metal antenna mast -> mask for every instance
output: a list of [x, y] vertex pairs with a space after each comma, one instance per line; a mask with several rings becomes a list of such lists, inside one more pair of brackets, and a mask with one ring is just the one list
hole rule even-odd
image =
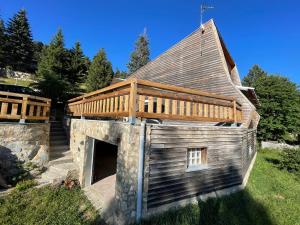
[[200, 13], [200, 30], [201, 28], [200, 35], [200, 54], [202, 57], [202, 32], [204, 31], [203, 22], [203, 14], [204, 14], [206, 10], [215, 8], [213, 6], [209, 6], [205, 4], [201, 4]]
[[215, 8], [213, 6], [209, 6], [205, 4], [201, 4], [200, 15], [200, 25], [202, 28], [203, 24], [203, 14], [204, 14], [206, 10]]

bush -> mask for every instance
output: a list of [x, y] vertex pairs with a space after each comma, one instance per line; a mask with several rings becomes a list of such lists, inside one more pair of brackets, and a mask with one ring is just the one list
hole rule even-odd
[[278, 165], [280, 169], [284, 169], [288, 171], [289, 172], [294, 173], [298, 175], [300, 175], [300, 149], [284, 149], [281, 153], [281, 158]]
[[22, 191], [26, 190], [28, 189], [38, 184], [37, 183], [35, 180], [25, 180], [23, 181], [18, 182], [15, 188], [17, 189], [15, 190]]

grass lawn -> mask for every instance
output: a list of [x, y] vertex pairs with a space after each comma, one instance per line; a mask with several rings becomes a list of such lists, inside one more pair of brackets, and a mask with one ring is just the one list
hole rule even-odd
[[236, 194], [218, 199], [212, 199], [205, 202], [201, 202], [197, 205], [188, 206], [179, 210], [171, 211], [150, 219], [141, 223], [143, 225], [233, 225], [300, 225], [300, 182], [295, 175], [278, 169], [274, 166], [273, 162], [280, 157], [278, 152], [266, 151], [259, 152], [246, 189]]
[[[258, 155], [246, 189], [236, 194], [218, 199], [211, 199], [206, 202], [200, 202], [196, 205], [191, 205], [178, 210], [174, 210], [152, 218], [141, 223], [143, 225], [300, 225], [300, 181], [296, 176], [285, 171], [278, 170], [273, 163], [279, 158], [278, 152], [264, 151], [260, 151]], [[0, 199], [0, 224], [4, 225], [23, 224], [21, 225], [50, 224], [66, 225], [87, 224], [102, 224], [97, 217], [94, 209], [79, 189], [67, 190], [63, 188], [57, 188], [46, 187], [39, 189], [31, 189], [23, 191], [17, 191], [7, 197]]]
[[49, 224], [66, 225], [97, 224], [97, 215], [95, 210], [79, 188], [68, 190], [64, 188], [59, 188], [46, 187], [38, 189], [31, 189], [24, 191], [15, 191], [7, 197], [0, 199], [0, 225], [44, 225]]
[[31, 80], [24, 80], [16, 79], [18, 80], [11, 78], [6, 78], [0, 77], [0, 83], [5, 84], [16, 85], [28, 87], [34, 82]]

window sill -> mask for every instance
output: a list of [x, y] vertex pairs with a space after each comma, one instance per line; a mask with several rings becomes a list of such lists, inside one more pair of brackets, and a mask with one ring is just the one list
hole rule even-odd
[[206, 165], [200, 165], [198, 166], [190, 167], [186, 169], [186, 172], [191, 172], [198, 171], [210, 168]]

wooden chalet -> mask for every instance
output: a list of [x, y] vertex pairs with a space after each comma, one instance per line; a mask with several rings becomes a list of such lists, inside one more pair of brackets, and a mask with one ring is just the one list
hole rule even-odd
[[[256, 130], [259, 119], [255, 106], [258, 102], [253, 87], [242, 87], [236, 64], [232, 58], [212, 19], [201, 27], [130, 76], [127, 80], [115, 83], [108, 87], [69, 100], [68, 108], [70, 133], [70, 145], [74, 161], [79, 167], [79, 178], [83, 187], [88, 188], [109, 177], [115, 176], [113, 187], [115, 191], [111, 199], [112, 205], [103, 203], [102, 209], [113, 212], [114, 224], [120, 224], [151, 215], [155, 213], [211, 196], [218, 196], [231, 193], [244, 187], [256, 154]], [[98, 164], [108, 153], [96, 158], [96, 153], [110, 150], [104, 142], [116, 146], [115, 160], [111, 160], [112, 156], [108, 159], [110, 167], [101, 167], [108, 161]], [[107, 171], [106, 175], [95, 175], [98, 171]]]

